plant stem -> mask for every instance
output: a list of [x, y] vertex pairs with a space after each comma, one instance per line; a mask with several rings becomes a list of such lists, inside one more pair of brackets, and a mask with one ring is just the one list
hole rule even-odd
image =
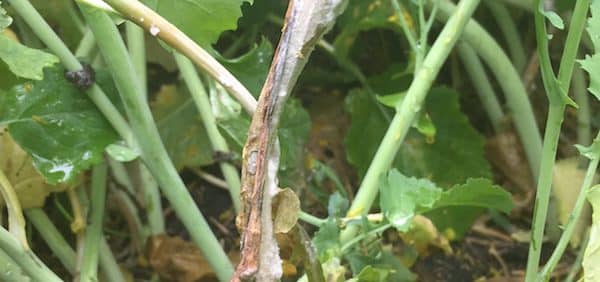
[[98, 271], [98, 250], [101, 238], [102, 238], [102, 230], [104, 214], [106, 194], [107, 176], [108, 168], [106, 163], [101, 163], [93, 168], [92, 173], [91, 196], [90, 203], [89, 224], [85, 231], [84, 247], [79, 276], [80, 281], [98, 281], [97, 273]]
[[84, 5], [80, 5], [85, 18], [97, 39], [100, 50], [115, 81], [122, 99], [134, 133], [138, 141], [142, 159], [159, 184], [163, 193], [200, 249], [220, 280], [224, 281], [229, 279], [233, 272], [233, 268], [228, 258], [202, 215], [187, 190], [177, 171], [173, 165], [162, 143], [145, 95], [141, 90], [135, 71], [119, 33], [112, 21], [104, 12]]
[[[489, 33], [478, 24], [475, 20], [471, 20], [466, 26], [461, 39], [468, 43], [477, 53], [486, 64], [495, 76], [505, 95], [507, 103], [514, 121], [514, 125], [522, 143], [527, 157], [532, 174], [535, 178], [538, 175], [542, 148], [542, 143], [539, 131], [528, 96], [520, 76], [505, 53]], [[439, 7], [438, 19], [445, 20], [451, 15], [456, 8], [452, 2], [447, 0], [440, 0]]]
[[575, 276], [579, 273], [582, 267], [582, 262], [584, 257], [585, 251], [589, 242], [590, 236], [589, 228], [585, 233], [584, 238], [582, 243], [580, 246], [577, 256], [575, 260], [572, 264], [568, 274], [564, 281], [565, 282], [572, 282], [575, 280]]
[[[136, 162], [138, 167], [141, 185], [140, 189], [144, 197], [144, 202], [146, 209], [151, 234], [159, 234], [164, 233], [164, 219], [162, 213], [162, 205], [158, 185], [145, 165], [141, 162]], [[140, 80], [141, 91], [148, 95], [147, 84], [147, 78], [146, 55], [144, 30], [131, 22], [126, 22], [126, 30], [128, 49], [132, 62]]]
[[[175, 53], [174, 56], [179, 69], [195, 103], [207, 133], [208, 137], [214, 151], [230, 152], [225, 140], [217, 128], [216, 120], [213, 114], [208, 96], [195, 68], [191, 61], [179, 53]], [[239, 212], [241, 207], [240, 198], [240, 177], [236, 167], [226, 162], [220, 162], [219, 164], [224, 177], [229, 187], [229, 192], [236, 212]]]
[[10, 257], [35, 281], [57, 282], [62, 280], [54, 273], [29, 249], [24, 249], [21, 243], [5, 229], [0, 227], [0, 248]]
[[412, 50], [415, 54], [415, 71], [419, 69], [422, 59], [424, 56], [424, 48], [420, 48], [419, 44], [422, 44], [422, 42], [418, 42], [413, 32], [410, 28], [405, 18], [405, 13], [408, 15], [404, 10], [401, 3], [398, 2], [398, 0], [390, 0], [393, 8], [395, 12], [395, 15], [398, 19], [400, 23], [401, 28]]
[[536, 29], [537, 48], [540, 60], [541, 73], [549, 103], [549, 109], [543, 147], [543, 152], [538, 181], [531, 232], [532, 236], [529, 251], [525, 281], [530, 282], [537, 280], [539, 263], [551, 189], [554, 163], [564, 112], [569, 99], [565, 92], [569, 87], [576, 55], [585, 21], [578, 18], [585, 19], [589, 5], [589, 0], [577, 1], [573, 15], [560, 65], [558, 81], [554, 75], [550, 59], [547, 35], [544, 16], [536, 9], [542, 5], [541, 0], [535, 0], [536, 11], [534, 12]]
[[578, 104], [579, 108], [577, 112], [577, 118], [578, 122], [577, 131], [577, 142], [582, 145], [587, 146], [591, 143], [592, 139], [591, 132], [591, 112], [589, 98], [589, 94], [587, 90], [586, 82], [584, 74], [582, 68], [575, 68], [573, 74], [573, 91], [576, 103]]
[[[571, 238], [586, 201], [586, 196], [593, 183], [600, 159], [600, 155], [593, 157], [589, 165], [577, 198], [564, 229], [564, 230], [550, 258], [542, 270], [537, 280], [540, 281], [548, 281], [552, 272], [560, 260]], [[596, 142], [600, 142], [600, 133], [596, 138]]]
[[226, 69], [203, 49], [186, 35], [158, 14], [141, 3], [137, 1], [119, 0], [106, 0], [105, 2], [129, 19], [166, 43], [189, 58], [224, 87], [227, 91], [239, 101], [246, 111], [253, 113], [256, 106], [256, 101], [250, 92]]
[[89, 57], [94, 49], [95, 45], [95, 39], [91, 30], [87, 29], [86, 29], [82, 39], [80, 40], [79, 44], [76, 49], [75, 54], [76, 57]]
[[[479, 3], [479, 0], [462, 0], [456, 11], [450, 18], [435, 41], [414, 78], [402, 102], [396, 105], [396, 113], [368, 169], [355, 198], [347, 214], [348, 217], [364, 214], [368, 212], [378, 192], [378, 184], [380, 179], [389, 168], [412, 123], [415, 116], [421, 108], [424, 100], [434, 80], [469, 19]], [[356, 228], [348, 228], [342, 235], [342, 242], [346, 242], [354, 236]]]
[[116, 261], [109, 246], [106, 241], [106, 237], [102, 237], [100, 241], [99, 258], [100, 266], [106, 278], [106, 281], [115, 282], [125, 282], [125, 280], [119, 266]]
[[307, 213], [303, 211], [300, 211], [298, 215], [298, 219], [317, 227], [318, 227], [325, 223], [328, 220], [322, 219]]
[[458, 52], [465, 68], [470, 78], [487, 114], [494, 129], [497, 133], [501, 131], [504, 118], [504, 114], [484, 68], [479, 58], [471, 46], [462, 41], [458, 43]]
[[6, 176], [2, 169], [0, 169], [0, 194], [4, 200], [7, 208], [8, 216], [8, 225], [10, 233], [16, 238], [24, 249], [29, 250], [25, 229], [25, 221], [19, 199], [13, 187]]
[[24, 211], [27, 218], [33, 225], [44, 240], [52, 252], [52, 254], [58, 258], [66, 269], [72, 274], [76, 274], [76, 255], [73, 249], [58, 230], [46, 214], [41, 208], [31, 208]]
[[497, 0], [487, 0], [483, 2], [488, 6], [489, 10], [497, 23], [498, 28], [501, 30], [508, 48], [513, 63], [518, 72], [521, 73], [524, 69], [527, 60], [524, 48], [518, 31], [514, 21], [509, 11], [503, 3]]
[[0, 249], [0, 281], [30, 281], [30, 279], [19, 265], [6, 253]]
[[[81, 70], [83, 68], [81, 64], [64, 43], [29, 2], [26, 0], [7, 0], [11, 5], [27, 23], [33, 31], [52, 52], [59, 57], [65, 68], [71, 71]], [[95, 84], [86, 91], [90, 98], [96, 105], [119, 134], [130, 146], [135, 146], [135, 141], [132, 135], [129, 126], [123, 117], [101, 89]]]

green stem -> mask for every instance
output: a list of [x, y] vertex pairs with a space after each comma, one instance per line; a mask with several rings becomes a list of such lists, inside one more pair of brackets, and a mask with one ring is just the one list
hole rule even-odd
[[314, 216], [303, 211], [300, 211], [298, 215], [298, 219], [317, 227], [318, 227], [325, 223], [328, 220], [317, 218], [319, 217]]
[[[164, 219], [162, 213], [162, 207], [158, 185], [145, 165], [141, 162], [137, 162], [141, 185], [141, 191], [144, 196], [144, 200], [151, 234], [159, 234], [164, 233]], [[141, 87], [141, 91], [148, 95], [147, 84], [146, 50], [145, 45], [145, 38], [143, 29], [130, 22], [126, 22], [126, 32], [128, 49], [132, 62], [140, 80]]]
[[25, 214], [27, 218], [33, 225], [44, 240], [52, 252], [52, 254], [58, 258], [66, 269], [72, 274], [76, 274], [76, 255], [73, 249], [58, 230], [44, 211], [40, 208], [25, 209]]
[[422, 42], [418, 42], [410, 28], [405, 18], [405, 12], [401, 4], [396, 0], [390, 0], [393, 8], [395, 12], [395, 16], [399, 19], [400, 25], [407, 40], [412, 49], [415, 54], [415, 70], [418, 70], [424, 55], [424, 48], [420, 48], [419, 44], [422, 44]]
[[487, 114], [494, 129], [497, 133], [501, 131], [504, 118], [504, 114], [484, 68], [479, 58], [471, 46], [464, 42], [458, 42], [458, 48], [459, 54], [465, 68], [471, 80]]
[[[460, 36], [466, 24], [479, 3], [479, 0], [462, 0], [456, 11], [450, 18], [435, 41], [414, 78], [402, 102], [396, 105], [396, 112], [383, 139], [363, 180], [356, 196], [347, 214], [348, 217], [367, 213], [371, 206], [378, 192], [378, 184], [380, 179], [389, 168], [412, 123], [415, 116], [421, 108], [424, 100], [434, 80], [457, 40]], [[342, 243], [354, 237], [357, 228], [348, 228], [342, 235]]]
[[[489, 67], [504, 92], [507, 104], [511, 112], [510, 114], [513, 118], [515, 127], [523, 145], [530, 167], [533, 176], [537, 178], [541, 158], [542, 144], [541, 138], [536, 120], [526, 91], [519, 74], [514, 67], [508, 57], [492, 36], [475, 21], [471, 20], [466, 26], [461, 39], [468, 43], [477, 53], [480, 57]], [[451, 15], [456, 8], [452, 2], [447, 0], [440, 0], [439, 7], [438, 19], [445, 20]]]
[[393, 226], [392, 223], [386, 223], [374, 229], [353, 238], [343, 245], [340, 252], [343, 254], [344, 253], [350, 248], [357, 243], [367, 237], [373, 234], [376, 234], [384, 231], [389, 228]]
[[162, 143], [145, 95], [141, 90], [140, 84], [124, 44], [118, 31], [109, 17], [104, 12], [80, 4], [81, 9], [86, 20], [96, 37], [100, 50], [115, 81], [123, 102], [132, 127], [133, 132], [138, 139], [142, 159], [159, 184], [163, 193], [200, 249], [220, 280], [225, 281], [231, 277], [233, 270], [231, 263], [193, 200], [170, 159]]
[[[64, 43], [46, 22], [43, 18], [27, 0], [8, 0], [12, 7], [17, 11], [30, 27], [33, 31], [52, 52], [59, 57], [65, 68], [71, 71], [81, 70], [83, 68], [81, 64]], [[119, 134], [130, 146], [135, 146], [135, 141], [128, 124], [123, 117], [101, 89], [95, 84], [86, 91], [90, 98], [96, 105]]]
[[89, 57], [94, 49], [95, 45], [95, 39], [91, 30], [87, 29], [84, 34], [75, 52], [75, 56], [80, 58], [83, 57]]
[[590, 237], [590, 236], [589, 228], [585, 233], [584, 238], [582, 244], [581, 244], [576, 258], [572, 264], [568, 274], [564, 281], [565, 282], [571, 282], [575, 281], [575, 277], [580, 271], [582, 267], [582, 262], [584, 257], [585, 251], [588, 245]]
[[[588, 168], [577, 198], [564, 229], [564, 230], [550, 258], [542, 270], [537, 280], [540, 281], [548, 281], [552, 272], [560, 260], [572, 236], [586, 201], [587, 192], [593, 184], [600, 159], [600, 155], [593, 158], [588, 166]], [[596, 142], [600, 142], [600, 133], [596, 138]]]
[[543, 152], [538, 181], [532, 226], [532, 236], [529, 251], [525, 281], [530, 282], [537, 280], [542, 243], [548, 209], [553, 174], [553, 170], [556, 153], [564, 112], [569, 99], [565, 92], [569, 87], [576, 55], [584, 25], [578, 18], [586, 18], [590, 0], [577, 1], [572, 18], [573, 22], [570, 26], [564, 51], [561, 60], [558, 81], [554, 75], [550, 59], [545, 21], [544, 17], [538, 9], [542, 7], [542, 0], [536, 0], [534, 8], [536, 9], [534, 13], [536, 29], [537, 48], [540, 59], [541, 72], [545, 90], [549, 100], [549, 109], [543, 147]]
[[29, 249], [25, 229], [25, 221], [19, 199], [12, 185], [9, 181], [2, 169], [0, 169], [0, 194], [2, 197], [6, 206], [8, 214], [8, 227], [10, 232], [20, 243], [23, 248]]
[[20, 266], [6, 253], [0, 249], [0, 281], [29, 281], [30, 279]]
[[99, 252], [99, 258], [100, 266], [107, 281], [114, 282], [125, 282], [125, 278], [124, 278], [120, 268], [115, 259], [109, 246], [106, 241], [106, 238], [102, 237], [100, 241]]
[[578, 122], [577, 131], [577, 142], [582, 145], [587, 146], [591, 143], [592, 139], [591, 130], [591, 121], [592, 119], [591, 114], [589, 94], [587, 90], [586, 82], [584, 73], [581, 68], [575, 68], [573, 74], [573, 91], [576, 103], [578, 104], [579, 108], [577, 112], [577, 118]]
[[484, 2], [488, 7], [504, 37], [511, 57], [516, 69], [520, 73], [523, 71], [527, 60], [525, 52], [519, 32], [509, 11], [502, 2], [495, 0], [488, 0]]
[[85, 231], [84, 247], [79, 276], [79, 281], [98, 281], [97, 272], [98, 274], [98, 252], [99, 244], [103, 234], [102, 230], [104, 215], [106, 194], [107, 176], [108, 168], [105, 162], [94, 167], [92, 171], [91, 193], [89, 219], [87, 227]]
[[0, 248], [10, 257], [35, 281], [57, 282], [62, 280], [54, 273], [30, 250], [24, 249], [19, 241], [5, 229], [0, 227]]
[[[195, 68], [191, 61], [179, 53], [175, 53], [175, 59], [184, 80], [189, 90], [198, 110], [207, 133], [210, 142], [214, 151], [218, 151], [229, 152], [229, 148], [225, 140], [217, 128], [216, 120], [213, 114], [208, 96]], [[236, 167], [226, 162], [220, 162], [220, 167], [224, 177], [229, 187], [229, 192], [236, 212], [239, 212], [241, 207], [240, 198], [240, 178]]]

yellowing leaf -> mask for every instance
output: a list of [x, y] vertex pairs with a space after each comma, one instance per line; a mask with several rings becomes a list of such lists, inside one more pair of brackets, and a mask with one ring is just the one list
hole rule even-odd
[[587, 198], [591, 205], [593, 210], [592, 221], [592, 225], [590, 230], [589, 241], [584, 254], [583, 262], [582, 262], [584, 273], [584, 281], [588, 282], [599, 281], [600, 279], [600, 207], [600, 185], [595, 185], [588, 191]]

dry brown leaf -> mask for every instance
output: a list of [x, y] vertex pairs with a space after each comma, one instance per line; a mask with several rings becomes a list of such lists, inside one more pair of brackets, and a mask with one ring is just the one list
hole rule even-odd
[[152, 237], [148, 241], [147, 252], [150, 264], [164, 281], [179, 281], [183, 282], [204, 281], [209, 281], [216, 280], [216, 276], [208, 264], [195, 244], [185, 241], [178, 237], [174, 237], [166, 235], [157, 235]]
[[429, 246], [434, 246], [441, 249], [448, 255], [453, 252], [448, 239], [442, 235], [431, 221], [431, 220], [421, 215], [416, 215], [413, 219], [412, 225], [409, 231], [405, 233], [398, 233], [404, 242], [413, 246], [421, 256], [426, 256], [429, 252]]
[[292, 189], [286, 188], [281, 190], [274, 196], [272, 204], [273, 214], [273, 223], [274, 233], [286, 233], [290, 231], [296, 224], [298, 219], [298, 214], [300, 210], [300, 201], [298, 197]]

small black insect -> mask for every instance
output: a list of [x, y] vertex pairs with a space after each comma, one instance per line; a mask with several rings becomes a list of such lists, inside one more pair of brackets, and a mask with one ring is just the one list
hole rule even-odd
[[72, 71], [65, 71], [65, 78], [81, 90], [86, 90], [90, 87], [95, 83], [95, 72], [92, 67], [88, 64], [83, 64], [82, 70]]

